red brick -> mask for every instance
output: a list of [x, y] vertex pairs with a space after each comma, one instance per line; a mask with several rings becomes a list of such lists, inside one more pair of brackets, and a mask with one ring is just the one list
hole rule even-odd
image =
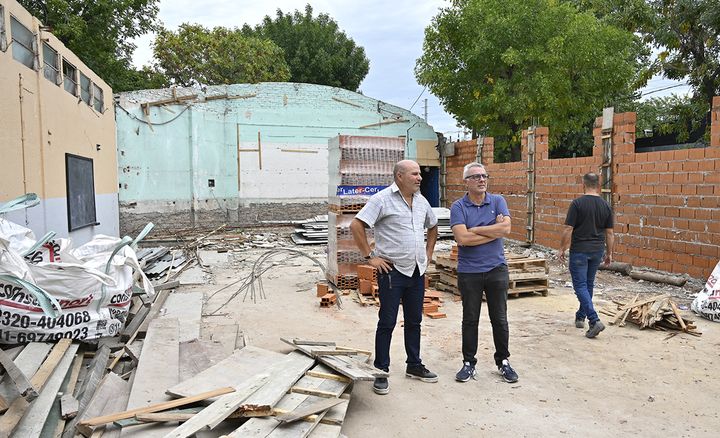
[[329, 287], [327, 284], [323, 283], [317, 283], [316, 288], [317, 286], [317, 297], [321, 297], [329, 293]]

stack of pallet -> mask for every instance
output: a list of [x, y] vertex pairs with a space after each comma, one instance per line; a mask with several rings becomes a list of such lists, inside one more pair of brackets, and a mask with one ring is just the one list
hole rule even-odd
[[676, 304], [669, 295], [661, 295], [641, 300], [639, 300], [640, 295], [638, 293], [628, 304], [618, 300], [612, 300], [616, 305], [616, 309], [601, 309], [600, 312], [613, 318], [609, 324], [618, 324], [618, 326], [624, 326], [626, 321], [632, 322], [640, 327], [640, 329], [648, 328], [652, 328], [663, 331], [681, 331], [696, 336], [701, 335], [693, 321], [682, 317]]
[[[534, 258], [506, 252], [505, 256], [508, 265], [510, 281], [508, 295], [514, 297], [526, 294], [540, 294], [547, 297], [549, 285], [549, 269], [546, 258]], [[440, 290], [460, 295], [457, 286], [457, 246], [453, 246], [450, 254], [437, 254], [435, 262], [438, 271], [436, 287]]]
[[[331, 139], [328, 146], [329, 166], [328, 256], [327, 276], [339, 289], [357, 289], [359, 285], [357, 267], [364, 262], [363, 256], [355, 244], [349, 226], [356, 214], [373, 194], [392, 184], [393, 180], [392, 171], [395, 163], [404, 158], [405, 143], [403, 139], [396, 138], [350, 136], [343, 135]], [[367, 230], [369, 239], [372, 239], [372, 230]]]

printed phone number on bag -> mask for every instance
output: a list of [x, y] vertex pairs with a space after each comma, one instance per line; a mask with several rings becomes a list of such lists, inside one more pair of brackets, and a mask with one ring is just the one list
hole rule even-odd
[[64, 338], [79, 340], [83, 340], [87, 338], [88, 334], [88, 327], [85, 327], [64, 332], [50, 333], [19, 332], [17, 333], [0, 330], [0, 338], [6, 343], [17, 343], [38, 342], [57, 341]]
[[36, 327], [42, 329], [69, 328], [81, 324], [89, 322], [91, 318], [90, 312], [86, 311], [71, 313], [67, 313], [55, 318], [50, 317], [43, 315], [37, 321], [33, 321], [29, 316], [7, 311], [0, 311], [0, 325], [7, 327], [22, 328], [32, 328]]

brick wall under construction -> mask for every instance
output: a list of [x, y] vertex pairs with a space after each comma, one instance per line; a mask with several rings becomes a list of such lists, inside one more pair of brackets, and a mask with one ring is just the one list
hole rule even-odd
[[[712, 109], [710, 146], [703, 148], [635, 153], [635, 113], [614, 114], [611, 130], [602, 130], [602, 118], [598, 118], [595, 125], [593, 155], [588, 157], [549, 159], [549, 128], [540, 126], [522, 133], [522, 161], [510, 163], [493, 163], [493, 138], [456, 143], [454, 156], [446, 158], [446, 207], [465, 193], [461, 167], [479, 157], [491, 176], [489, 191], [505, 195], [513, 220], [512, 239], [558, 249], [564, 220], [570, 201], [582, 193], [581, 175], [588, 172], [603, 173], [603, 163], [607, 163], [612, 176], [608, 185], [615, 214], [615, 260], [678, 274], [686, 273], [694, 277], [705, 278], [720, 259], [720, 97], [714, 97]], [[612, 140], [611, 154], [604, 159], [603, 143]], [[534, 194], [534, 206], [527, 199]], [[528, 173], [529, 165], [535, 169]]]

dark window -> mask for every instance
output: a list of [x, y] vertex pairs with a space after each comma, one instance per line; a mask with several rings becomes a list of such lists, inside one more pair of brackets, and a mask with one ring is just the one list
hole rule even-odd
[[91, 83], [90, 79], [81, 72], [80, 73], [80, 88], [81, 98], [87, 105], [91, 105]]
[[97, 225], [94, 185], [93, 163], [92, 159], [70, 154], [66, 154], [66, 177], [67, 199], [68, 223], [69, 231], [73, 231], [83, 227]]
[[77, 87], [78, 83], [77, 74], [77, 69], [71, 64], [67, 60], [63, 59], [62, 67], [63, 65], [64, 86], [65, 90], [74, 96], [78, 96]]
[[35, 38], [32, 32], [20, 23], [16, 18], [11, 16], [11, 25], [12, 47], [13, 58], [30, 68], [34, 68], [35, 64], [36, 47]]
[[43, 73], [46, 79], [47, 79], [54, 83], [59, 85], [59, 78], [60, 78], [58, 62], [58, 56], [57, 51], [52, 48], [49, 44], [43, 42]]
[[92, 84], [93, 94], [92, 92], [93, 98], [93, 106], [95, 110], [101, 113], [104, 111], [104, 98], [103, 91], [100, 87], [95, 84]]

